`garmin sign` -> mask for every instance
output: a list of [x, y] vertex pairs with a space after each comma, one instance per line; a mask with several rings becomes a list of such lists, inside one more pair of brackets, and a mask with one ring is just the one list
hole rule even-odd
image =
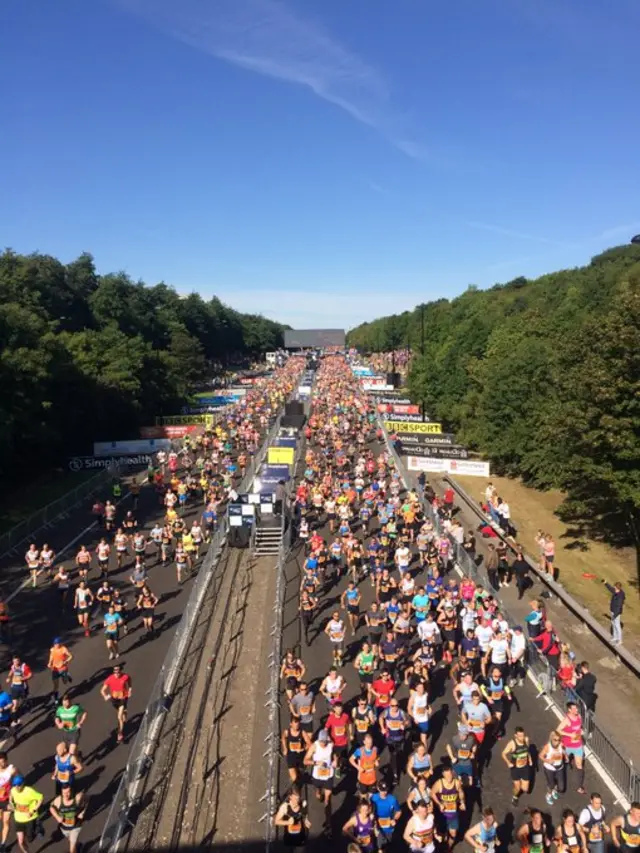
[[140, 454], [136, 455], [130, 455], [113, 457], [80, 456], [72, 457], [69, 461], [69, 469], [74, 472], [86, 471], [87, 470], [107, 469], [114, 466], [147, 466], [152, 461], [152, 457], [148, 454]]

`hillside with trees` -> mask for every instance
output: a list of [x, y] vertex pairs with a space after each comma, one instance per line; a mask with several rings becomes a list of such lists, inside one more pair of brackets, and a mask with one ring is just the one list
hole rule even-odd
[[59, 464], [70, 454], [85, 454], [93, 441], [135, 437], [139, 426], [153, 423], [155, 415], [177, 413], [196, 382], [241, 359], [252, 358], [282, 345], [283, 326], [262, 317], [238, 313], [215, 298], [205, 302], [197, 293], [182, 297], [164, 282], [150, 287], [121, 273], [98, 275], [92, 257], [86, 253], [67, 265], [50, 256], [38, 254], [23, 256], [8, 250], [0, 255], [0, 474], [4, 476]]
[[432, 419], [442, 420], [462, 442], [490, 459], [497, 473], [521, 477], [529, 484], [541, 488], [558, 487], [568, 494], [560, 512], [574, 530], [616, 544], [633, 544], [640, 555], [640, 245], [614, 248], [593, 258], [587, 266], [546, 275], [532, 281], [522, 278], [484, 290], [471, 287], [457, 299], [433, 301], [404, 314], [381, 318], [351, 330], [347, 342], [363, 351], [389, 351], [409, 346], [413, 353], [408, 381], [413, 401], [423, 402]]

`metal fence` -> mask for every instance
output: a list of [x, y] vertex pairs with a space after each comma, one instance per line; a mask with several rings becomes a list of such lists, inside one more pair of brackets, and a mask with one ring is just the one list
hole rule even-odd
[[[609, 778], [619, 791], [619, 800], [627, 806], [631, 802], [640, 800], [640, 776], [632, 761], [615, 739], [598, 724], [594, 712], [590, 711], [575, 691], [561, 683], [549, 659], [543, 655], [533, 643], [528, 643], [526, 653], [527, 667], [538, 688], [538, 699], [547, 698], [549, 708], [554, 704], [564, 711], [567, 702], [575, 702], [581, 713], [588, 755]], [[487, 588], [491, 587], [483, 562], [478, 564], [473, 558], [453, 537], [449, 536], [452, 547], [452, 557], [462, 573]], [[438, 533], [443, 534], [442, 520], [438, 513], [425, 498], [424, 493], [418, 485], [418, 490], [425, 516], [431, 519]], [[388, 450], [401, 477], [408, 489], [407, 470], [388, 438], [386, 430], [383, 430]], [[501, 612], [512, 628], [517, 622], [501, 603]]]
[[56, 524], [63, 520], [75, 509], [85, 501], [99, 493], [112, 479], [120, 477], [122, 472], [121, 466], [111, 466], [102, 470], [93, 477], [79, 485], [66, 494], [37, 511], [9, 530], [0, 537], [0, 557], [16, 553], [19, 548], [37, 535], [40, 531], [49, 530]]
[[282, 522], [283, 532], [276, 570], [276, 587], [273, 606], [274, 620], [271, 633], [272, 647], [268, 661], [270, 672], [270, 681], [265, 705], [269, 710], [268, 730], [264, 740], [266, 747], [263, 756], [267, 762], [267, 788], [260, 801], [265, 804], [265, 810], [261, 819], [265, 824], [265, 843], [267, 853], [269, 852], [276, 838], [276, 830], [273, 824], [273, 817], [277, 811], [280, 768], [280, 734], [281, 730], [280, 705], [280, 672], [282, 656], [283, 623], [285, 606], [286, 584], [285, 570], [293, 542], [294, 526], [294, 516], [291, 503], [295, 481], [295, 474], [306, 443], [301, 435], [294, 456], [293, 475], [287, 484], [287, 496], [283, 504]]
[[[210, 544], [187, 602], [181, 619], [151, 693], [146, 710], [133, 743], [101, 836], [99, 847], [100, 851], [117, 851], [124, 837], [133, 824], [135, 809], [140, 797], [144, 780], [151, 763], [165, 713], [168, 709], [182, 663], [192, 636], [202, 604], [227, 538], [227, 520], [223, 517]], [[238, 489], [239, 493], [248, 491], [266, 455], [268, 447], [278, 431], [280, 423], [279, 417], [271, 427], [260, 448], [253, 458]]]

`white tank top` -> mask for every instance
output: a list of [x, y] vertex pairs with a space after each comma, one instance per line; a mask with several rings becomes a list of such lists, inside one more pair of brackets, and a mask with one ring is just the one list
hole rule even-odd
[[314, 745], [313, 760], [314, 764], [312, 774], [315, 779], [324, 780], [332, 778], [334, 771], [331, 764], [333, 749], [333, 744], [329, 743], [323, 746], [319, 741]]
[[342, 688], [342, 682], [340, 677], [336, 675], [336, 678], [331, 678], [327, 677], [326, 683], [325, 685], [327, 692], [333, 696], [341, 694]]
[[414, 694], [413, 707], [413, 717], [416, 722], [426, 722], [428, 719], [428, 697], [426, 693], [421, 695]]
[[432, 842], [423, 847], [423, 840], [421, 837], [422, 833], [433, 831], [434, 827], [434, 818], [433, 814], [429, 814], [423, 821], [415, 814], [413, 818], [414, 821], [412, 835], [414, 842], [412, 846], [413, 850], [420, 850], [426, 853], [433, 853], [435, 846]]

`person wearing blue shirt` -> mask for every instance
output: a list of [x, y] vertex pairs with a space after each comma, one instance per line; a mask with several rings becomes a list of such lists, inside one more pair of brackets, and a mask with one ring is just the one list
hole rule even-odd
[[119, 657], [118, 638], [119, 640], [119, 629], [123, 621], [121, 614], [115, 610], [115, 605], [111, 603], [107, 612], [105, 613], [103, 622], [106, 644], [110, 660]]
[[10, 695], [5, 691], [0, 692], [0, 725], [4, 725], [6, 726], [10, 724], [12, 719], [11, 712], [13, 701]]
[[400, 819], [402, 814], [400, 804], [394, 795], [389, 793], [388, 784], [384, 781], [380, 781], [378, 785], [378, 791], [371, 796], [371, 801], [380, 833], [379, 839], [381, 846], [388, 844], [391, 840], [396, 824]]
[[424, 587], [420, 587], [417, 594], [413, 597], [412, 604], [415, 614], [415, 618], [418, 623], [425, 620], [430, 608], [430, 601], [429, 597], [425, 592]]

